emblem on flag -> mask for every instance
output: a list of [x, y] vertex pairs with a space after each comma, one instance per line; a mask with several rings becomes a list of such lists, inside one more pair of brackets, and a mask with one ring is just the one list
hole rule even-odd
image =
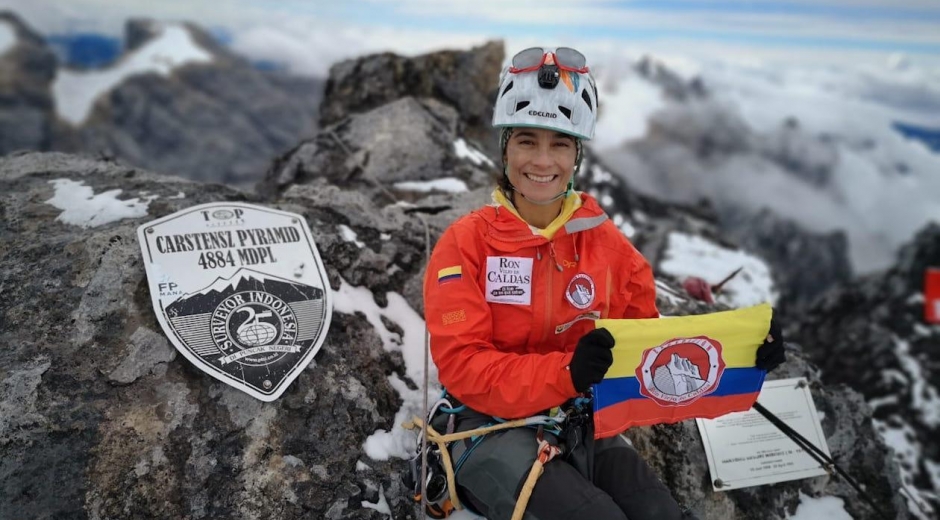
[[717, 341], [704, 336], [690, 338], [676, 338], [644, 352], [641, 365], [637, 367], [636, 376], [641, 383], [640, 388], [642, 394], [664, 406], [681, 406], [690, 404], [699, 398], [714, 391], [720, 381], [725, 365], [721, 355], [721, 344]]

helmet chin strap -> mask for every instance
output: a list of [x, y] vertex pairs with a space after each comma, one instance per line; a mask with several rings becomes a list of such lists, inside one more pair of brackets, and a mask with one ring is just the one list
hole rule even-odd
[[569, 193], [572, 187], [572, 181], [569, 181], [566, 189], [555, 196], [547, 200], [543, 201], [538, 201], [527, 197], [524, 193], [514, 186], [511, 182], [509, 183], [513, 190], [521, 196], [527, 201], [533, 204], [541, 206], [547, 205], [551, 204], [560, 199], [566, 197]]

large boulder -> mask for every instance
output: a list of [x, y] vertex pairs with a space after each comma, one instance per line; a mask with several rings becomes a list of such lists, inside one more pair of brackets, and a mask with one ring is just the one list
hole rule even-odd
[[[387, 377], [396, 373], [411, 386], [400, 352], [386, 350], [379, 333], [360, 315], [335, 312], [328, 338], [312, 364], [275, 403], [263, 403], [200, 372], [174, 349], [163, 334], [153, 312], [135, 229], [139, 224], [191, 205], [215, 201], [256, 201], [235, 189], [191, 183], [108, 162], [52, 153], [15, 155], [0, 159], [0, 210], [2, 214], [0, 334], [0, 518], [385, 518], [381, 513], [361, 506], [363, 502], [380, 503], [380, 490], [395, 498], [396, 518], [409, 509], [399, 484], [401, 463], [369, 460], [362, 451], [363, 442], [378, 429], [390, 430], [401, 400]], [[386, 291], [401, 292], [405, 281], [417, 276], [424, 253], [424, 229], [419, 220], [391, 207], [383, 213], [354, 192], [329, 198], [318, 192], [311, 199], [299, 198], [270, 205], [302, 214], [312, 229], [334, 290], [343, 284], [372, 287], [377, 305], [388, 306]], [[359, 230], [365, 250], [342, 238], [340, 223]], [[101, 220], [118, 206], [129, 208], [130, 219]], [[82, 206], [105, 200], [109, 208], [82, 214]], [[59, 195], [71, 212], [49, 203]], [[83, 198], [83, 189], [96, 195]]]
[[432, 97], [456, 109], [465, 128], [465, 135], [494, 155], [496, 146], [491, 128], [492, 110], [498, 85], [497, 81], [505, 55], [503, 41], [494, 41], [467, 51], [441, 51], [412, 58], [386, 53], [343, 61], [332, 66], [320, 109], [322, 127], [337, 122], [351, 114], [368, 111], [403, 97]]
[[324, 127], [314, 140], [307, 141], [275, 160], [258, 189], [265, 194], [275, 193], [289, 186], [309, 183], [321, 178], [348, 189], [357, 189], [374, 197], [381, 197], [385, 203], [394, 202], [399, 197], [411, 199], [425, 196], [420, 190], [409, 189], [410, 183], [425, 183], [432, 192], [435, 180], [452, 179], [470, 190], [492, 185], [493, 161], [465, 140], [459, 130], [459, 118], [455, 109], [432, 98], [403, 97], [363, 113], [353, 113], [335, 124]]

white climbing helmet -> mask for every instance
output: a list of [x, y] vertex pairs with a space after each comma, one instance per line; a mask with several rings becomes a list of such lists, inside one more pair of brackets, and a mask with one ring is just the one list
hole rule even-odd
[[551, 50], [538, 47], [523, 50], [515, 55], [510, 66], [503, 70], [493, 117], [493, 127], [533, 127], [554, 130], [588, 140], [594, 136], [597, 108], [597, 90], [583, 54], [571, 48], [561, 47]]

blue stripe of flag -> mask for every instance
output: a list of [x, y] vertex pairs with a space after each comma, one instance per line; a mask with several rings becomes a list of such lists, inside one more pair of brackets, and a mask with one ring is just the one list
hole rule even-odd
[[[725, 369], [718, 387], [711, 393], [706, 395], [717, 397], [756, 392], [760, 390], [763, 382], [763, 371], [755, 367]], [[605, 379], [597, 385], [595, 393], [595, 406], [596, 410], [631, 399], [648, 399], [640, 393], [640, 386], [638, 380], [634, 377], [617, 378]]]

